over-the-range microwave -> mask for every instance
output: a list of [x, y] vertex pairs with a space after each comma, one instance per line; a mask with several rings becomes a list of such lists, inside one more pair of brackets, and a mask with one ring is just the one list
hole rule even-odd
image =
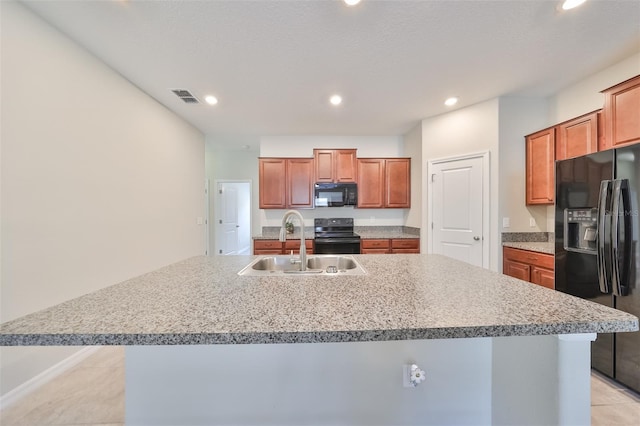
[[353, 183], [315, 183], [314, 188], [314, 203], [315, 207], [332, 207], [353, 206], [357, 206], [357, 184]]

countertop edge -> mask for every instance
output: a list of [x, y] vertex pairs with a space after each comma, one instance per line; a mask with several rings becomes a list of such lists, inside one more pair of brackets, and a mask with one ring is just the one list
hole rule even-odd
[[523, 336], [626, 332], [638, 331], [639, 326], [637, 320], [600, 323], [496, 325], [492, 326], [444, 327], [440, 328], [416, 329], [364, 330], [305, 332], [250, 332], [228, 333], [183, 333], [161, 334], [8, 334], [0, 335], [0, 346], [52, 346], [135, 345], [202, 345], [225, 344], [267, 344], [290, 343], [327, 343], [406, 340]]
[[501, 246], [540, 253], [542, 254], [555, 255], [555, 247], [554, 243], [548, 242], [503, 242]]

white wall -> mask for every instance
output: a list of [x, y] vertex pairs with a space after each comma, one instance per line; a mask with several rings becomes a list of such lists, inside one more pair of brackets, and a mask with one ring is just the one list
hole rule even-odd
[[[553, 231], [553, 227], [547, 228], [547, 206], [527, 206], [525, 197], [526, 189], [525, 175], [526, 147], [524, 136], [532, 133], [545, 127], [548, 119], [548, 102], [544, 98], [503, 97], [499, 99], [499, 142], [500, 146], [499, 179], [500, 198], [499, 203], [499, 224], [501, 232], [536, 232]], [[502, 228], [503, 218], [509, 218], [510, 228]], [[536, 226], [530, 227], [529, 218], [535, 218]]]
[[423, 191], [422, 180], [422, 125], [420, 122], [404, 136], [404, 155], [411, 158], [411, 199], [412, 201], [411, 208], [405, 210], [404, 221], [406, 226], [421, 228], [422, 224], [422, 195]]
[[423, 182], [422, 223], [422, 251], [426, 253], [426, 241], [431, 220], [427, 206], [427, 192], [428, 186], [426, 181], [428, 161], [487, 151], [490, 157], [490, 269], [498, 270], [500, 242], [498, 223], [498, 211], [499, 135], [499, 99], [494, 99], [427, 119], [422, 121], [422, 150], [423, 154], [422, 165]]
[[[313, 158], [313, 148], [357, 148], [357, 157], [368, 157], [379, 158], [404, 156], [402, 136], [288, 136], [265, 136], [261, 138], [260, 147], [260, 157], [304, 157]], [[361, 209], [348, 207], [332, 208], [300, 209], [304, 218], [306, 226], [313, 226], [313, 219], [327, 217], [353, 217], [356, 226], [404, 226], [404, 209]], [[285, 210], [275, 209], [261, 209], [259, 215], [259, 226], [280, 226], [282, 216]], [[412, 204], [420, 200], [412, 200]], [[417, 167], [413, 163], [411, 167]]]
[[[204, 139], [201, 133], [166, 109], [86, 51], [20, 5], [12, 2], [2, 2], [1, 49], [2, 126], [1, 233], [2, 255], [0, 321], [7, 321], [119, 282], [191, 256], [202, 254], [204, 247], [204, 227], [197, 225], [197, 218], [204, 216]], [[1, 348], [0, 393], [4, 393], [74, 352], [79, 348]]]
[[556, 124], [598, 109], [602, 108], [604, 104], [604, 97], [601, 91], [638, 75], [640, 75], [640, 51], [624, 60], [605, 69], [589, 77], [563, 89], [558, 92], [550, 98], [550, 114], [548, 126]]
[[211, 249], [214, 249], [216, 240], [215, 227], [213, 220], [215, 209], [214, 185], [216, 180], [226, 180], [251, 181], [252, 192], [251, 197], [251, 215], [252, 219], [251, 230], [252, 235], [260, 234], [261, 230], [259, 218], [258, 157], [258, 150], [242, 151], [220, 150], [222, 151], [207, 151], [205, 154], [205, 166], [207, 178], [210, 183], [211, 194], [209, 199], [210, 207], [210, 241]]

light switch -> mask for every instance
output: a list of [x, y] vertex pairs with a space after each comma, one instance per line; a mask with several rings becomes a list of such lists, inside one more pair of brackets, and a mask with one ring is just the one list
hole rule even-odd
[[509, 228], [510, 226], [510, 218], [508, 217], [504, 217], [503, 220], [503, 228]]

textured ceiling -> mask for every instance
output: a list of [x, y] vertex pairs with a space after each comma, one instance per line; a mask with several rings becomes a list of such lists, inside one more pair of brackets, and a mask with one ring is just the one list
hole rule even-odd
[[[340, 1], [73, 1], [22, 1], [25, 5], [86, 48], [141, 89], [200, 129], [216, 145], [249, 143], [262, 135], [398, 135], [406, 132], [424, 118], [448, 111], [442, 101], [453, 94], [461, 98], [456, 108], [504, 95], [547, 96], [640, 50], [640, 0], [592, 0], [570, 12], [559, 12], [559, 1], [540, 0], [484, 1], [381, 1], [365, 0], [357, 7], [347, 7]], [[218, 106], [185, 104], [170, 92], [169, 88], [187, 88], [201, 100], [210, 92], [219, 98]], [[344, 97], [344, 103], [337, 108], [329, 106], [328, 96], [336, 91]]]

